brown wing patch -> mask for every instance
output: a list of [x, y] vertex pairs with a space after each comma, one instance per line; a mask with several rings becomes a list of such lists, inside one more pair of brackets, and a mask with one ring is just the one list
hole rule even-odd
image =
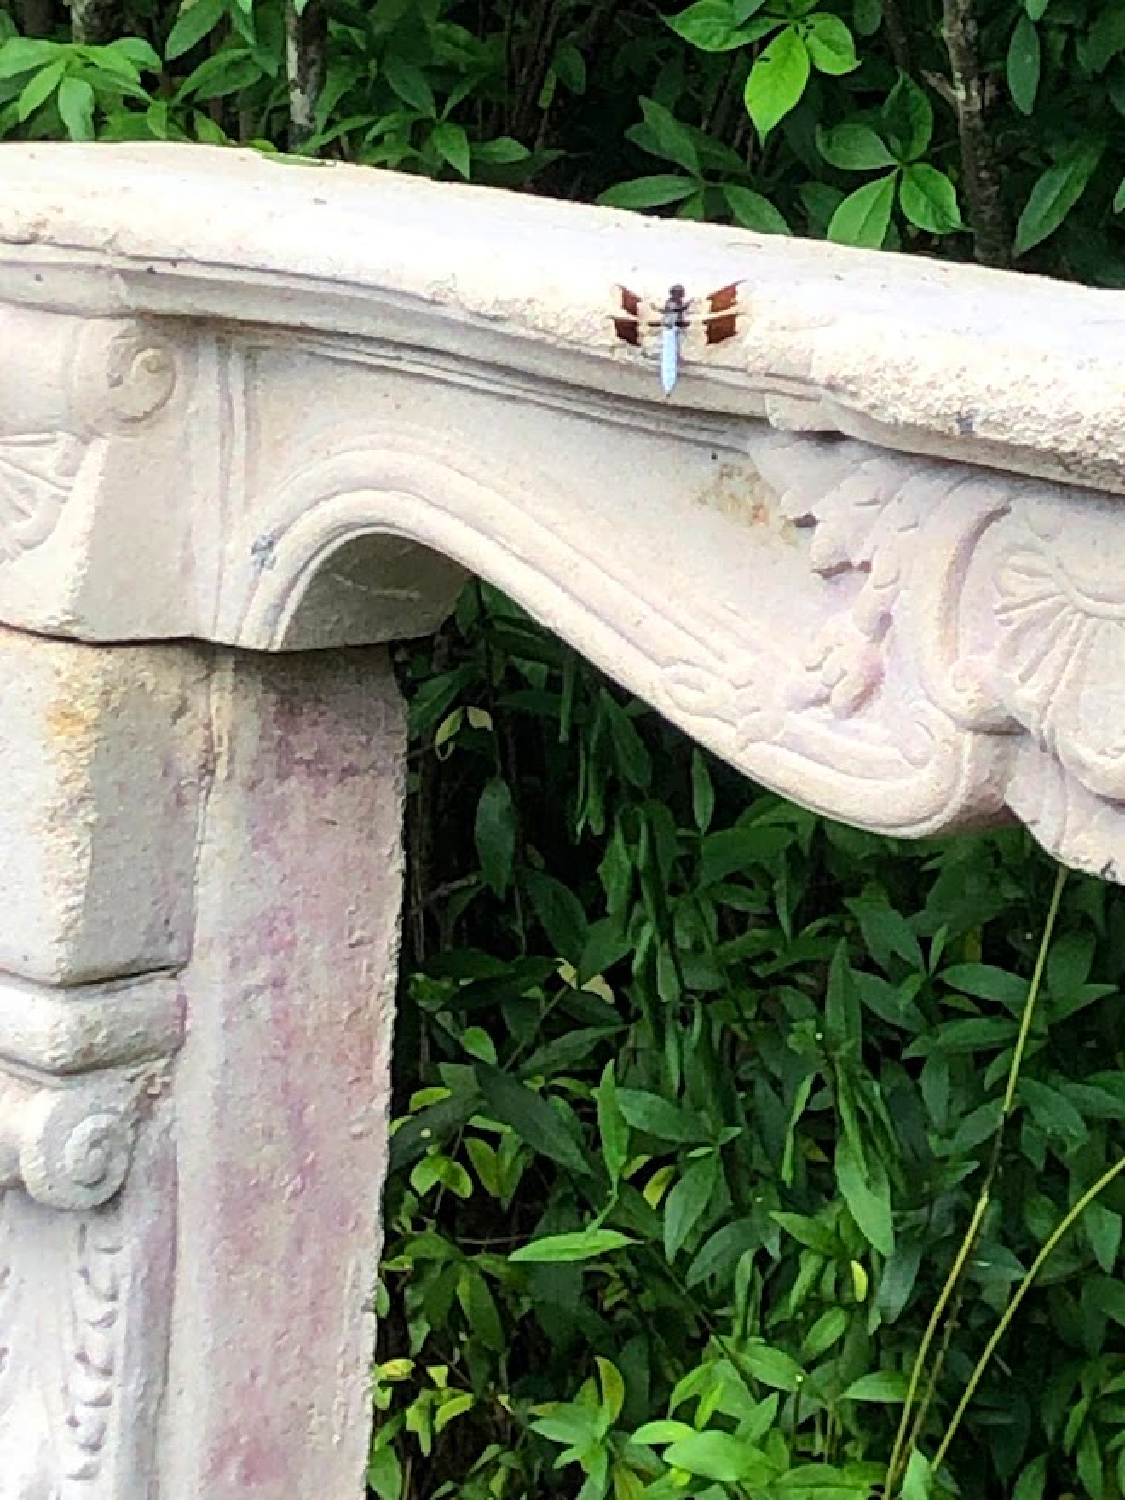
[[641, 301], [638, 295], [625, 286], [618, 286], [617, 291], [619, 295], [622, 308], [626, 316], [613, 318], [616, 335], [624, 341], [636, 347], [640, 343], [640, 324], [639, 317]]
[[706, 340], [708, 344], [716, 344], [732, 337], [737, 330], [737, 319], [739, 315], [737, 305], [740, 282], [736, 281], [715, 291], [707, 297], [708, 313], [705, 317]]

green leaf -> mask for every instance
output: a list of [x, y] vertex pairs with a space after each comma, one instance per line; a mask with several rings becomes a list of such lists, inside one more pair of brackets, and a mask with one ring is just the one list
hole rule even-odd
[[472, 156], [474, 161], [492, 165], [508, 165], [527, 159], [530, 153], [527, 147], [522, 143], [509, 136], [500, 136], [484, 142], [473, 142], [472, 147]]
[[175, 22], [165, 45], [165, 60], [172, 61], [189, 51], [211, 32], [226, 13], [226, 0], [188, 0], [180, 8]]
[[511, 881], [516, 844], [517, 824], [515, 808], [509, 786], [502, 777], [493, 777], [483, 787], [477, 806], [474, 832], [477, 854], [485, 882], [497, 896], [503, 898]]
[[713, 1195], [718, 1179], [718, 1163], [715, 1156], [709, 1154], [691, 1164], [665, 1200], [664, 1240], [665, 1254], [668, 1261], [672, 1262], [705, 1213]]
[[846, 1136], [841, 1136], [837, 1143], [835, 1155], [835, 1174], [840, 1191], [857, 1226], [871, 1245], [884, 1256], [893, 1255], [895, 1244], [889, 1183], [882, 1165], [871, 1153], [866, 1169], [856, 1156]]
[[581, 1176], [589, 1175], [590, 1168], [580, 1149], [568, 1132], [561, 1117], [543, 1097], [499, 1069], [484, 1063], [477, 1063], [474, 1071], [488, 1113], [513, 1129], [520, 1138], [536, 1152], [553, 1160], [566, 1169]]
[[1080, 1112], [1061, 1092], [1035, 1079], [1022, 1078], [1019, 1085], [1019, 1098], [1028, 1108], [1034, 1120], [1047, 1136], [1062, 1139], [1071, 1147], [1081, 1146], [1088, 1138], [1089, 1130]]
[[585, 94], [587, 86], [587, 71], [585, 59], [577, 47], [572, 42], [566, 42], [559, 48], [552, 62], [552, 69], [560, 81], [573, 95], [580, 96]]
[[1039, 34], [1035, 25], [1025, 12], [1017, 20], [1009, 45], [1006, 65], [1008, 86], [1013, 102], [1020, 113], [1029, 116], [1033, 111], [1040, 78], [1041, 54]]
[[187, 99], [209, 100], [228, 96], [261, 81], [265, 75], [254, 55], [245, 47], [229, 47], [204, 60], [187, 78], [176, 93], [177, 102]]
[[769, 1216], [796, 1241], [828, 1259], [834, 1259], [842, 1253], [843, 1247], [839, 1237], [828, 1225], [814, 1218], [790, 1212], [774, 1210]]
[[75, 141], [88, 141], [94, 139], [94, 128], [93, 121], [95, 102], [94, 88], [84, 79], [73, 77], [63, 78], [59, 87], [57, 105], [61, 119], [71, 139]]
[[935, 234], [948, 234], [964, 228], [957, 203], [955, 188], [949, 178], [943, 173], [926, 163], [914, 163], [903, 168], [900, 181], [899, 200], [905, 216], [919, 228]]
[[640, 790], [647, 790], [651, 781], [651, 757], [630, 716], [609, 692], [603, 689], [599, 696], [598, 713], [608, 725], [620, 776], [628, 784]]
[[622, 1115], [632, 1128], [663, 1139], [684, 1143], [694, 1143], [703, 1139], [706, 1133], [705, 1125], [695, 1116], [674, 1103], [648, 1091], [617, 1088], [617, 1099]]
[[858, 1049], [862, 1038], [862, 1015], [860, 1002], [849, 961], [846, 944], [842, 939], [835, 949], [829, 970], [825, 1008], [825, 1028], [827, 1041], [834, 1048]]
[[864, 941], [871, 955], [884, 970], [891, 970], [895, 958], [901, 959], [914, 969], [924, 972], [925, 962], [916, 934], [905, 917], [893, 907], [884, 892], [872, 887], [859, 897], [844, 902], [857, 918]]
[[6, 40], [0, 48], [0, 78], [15, 77], [22, 73], [41, 69], [57, 58], [59, 47], [56, 43], [43, 39], [15, 36]]
[[714, 791], [707, 765], [706, 759], [698, 746], [692, 746], [691, 776], [693, 817], [696, 827], [701, 833], [705, 833], [710, 824], [714, 808]]
[[1032, 21], [1038, 21], [1042, 19], [1047, 10], [1051, 0], [1023, 0], [1024, 10]]
[[867, 125], [854, 123], [840, 125], [830, 129], [818, 128], [816, 140], [821, 154], [829, 164], [843, 170], [856, 170], [865, 171], [895, 165], [895, 160], [878, 134]]
[[811, 16], [801, 29], [812, 65], [820, 72], [834, 77], [845, 74], [860, 66], [851, 33], [842, 19], [826, 12]]
[[771, 1468], [761, 1450], [732, 1434], [716, 1430], [699, 1432], [671, 1444], [662, 1455], [666, 1464], [719, 1483], [754, 1483], [767, 1476]]
[[520, 878], [537, 917], [556, 952], [575, 968], [579, 965], [587, 938], [587, 924], [584, 910], [578, 898], [561, 882], [543, 872], [532, 869], [522, 869]]
[[700, 143], [714, 149], [703, 133], [677, 119], [669, 108], [652, 98], [642, 97], [640, 102], [644, 119], [643, 124], [627, 132], [629, 139], [645, 151], [668, 160], [688, 174], [693, 180], [696, 191], [700, 185]]
[[853, 29], [859, 35], [865, 37], [874, 36], [880, 28], [883, 19], [882, 0], [853, 0]]
[[1080, 147], [1043, 173], [1034, 185], [1018, 222], [1014, 250], [1016, 255], [1023, 254], [1046, 239], [1058, 229], [1082, 196], [1101, 159], [1104, 148], [1101, 142], [1090, 142]]
[[881, 114], [884, 135], [902, 163], [916, 160], [927, 150], [933, 131], [933, 111], [928, 98], [922, 89], [907, 76], [903, 74], [885, 102]]
[[601, 193], [596, 200], [599, 205], [635, 210], [642, 210], [666, 205], [684, 200], [697, 190], [698, 184], [696, 179], [670, 174], [658, 174], [629, 180], [615, 185]]
[[388, 1445], [376, 1448], [371, 1455], [366, 1474], [367, 1483], [378, 1500], [402, 1500], [403, 1477], [400, 1462], [393, 1448]]
[[1094, 1201], [1086, 1207], [1081, 1222], [1090, 1246], [1101, 1269], [1107, 1276], [1112, 1274], [1120, 1248], [1123, 1224], [1121, 1215]]
[[1096, 74], [1101, 73], [1115, 56], [1125, 50], [1125, 11], [1118, 3], [1109, 3], [1101, 10], [1080, 46], [1080, 58], [1084, 66]]
[[828, 227], [828, 238], [832, 242], [879, 249], [884, 243], [890, 224], [895, 197], [898, 173], [894, 172], [861, 187], [844, 199], [833, 215]]
[[880, 1370], [865, 1375], [852, 1382], [841, 1394], [840, 1399], [885, 1404], [901, 1404], [905, 1399], [908, 1383], [907, 1377], [898, 1371]]
[[911, 1453], [901, 1489], [901, 1500], [932, 1500], [932, 1472], [930, 1464], [921, 1451], [916, 1448]]
[[735, 221], [739, 226], [758, 233], [787, 235], [791, 233], [790, 227], [780, 212], [762, 195], [741, 185], [727, 183], [722, 189]]
[[634, 1239], [618, 1231], [601, 1228], [590, 1228], [585, 1230], [548, 1236], [535, 1240], [511, 1253], [508, 1258], [512, 1262], [547, 1264], [584, 1262], [636, 1243]]
[[753, 1341], [743, 1351], [742, 1365], [753, 1377], [770, 1388], [791, 1392], [798, 1390], [806, 1378], [802, 1366], [784, 1351], [771, 1347], [759, 1341]]
[[1011, 1500], [1044, 1500], [1048, 1471], [1048, 1454], [1041, 1454], [1030, 1464], [1024, 1468], [1012, 1492]]
[[429, 137], [430, 143], [440, 156], [466, 180], [470, 177], [471, 161], [471, 149], [467, 133], [461, 125], [448, 121], [443, 121], [436, 124]]
[[837, 1306], [825, 1310], [814, 1322], [805, 1335], [801, 1345], [801, 1354], [803, 1359], [809, 1362], [814, 1362], [846, 1334], [849, 1324], [849, 1315], [845, 1309]]
[[763, 140], [779, 121], [793, 109], [800, 100], [807, 85], [811, 69], [809, 51], [796, 26], [788, 25], [773, 38], [755, 62], [745, 87], [745, 103], [752, 121]]
[[461, 1268], [457, 1286], [457, 1297], [473, 1336], [496, 1353], [505, 1350], [509, 1343], [494, 1299], [483, 1274], [473, 1266], [467, 1265]]
[[1025, 978], [998, 967], [981, 963], [954, 964], [939, 972], [941, 981], [964, 994], [999, 1003], [1015, 1013], [1022, 1013], [1028, 992], [1028, 983]]
[[[702, 51], [716, 53], [732, 50], [758, 39], [764, 33], [760, 27], [745, 27], [741, 24], [764, 4], [766, 0], [756, 0], [750, 7], [743, 3], [741, 16], [737, 17], [730, 0], [697, 0], [697, 2], [675, 16], [665, 18], [669, 26], [688, 42]], [[767, 29], [772, 29], [780, 23], [775, 19], [766, 23]]]
[[730, 1278], [742, 1256], [749, 1250], [762, 1244], [766, 1234], [766, 1227], [758, 1216], [750, 1216], [730, 1221], [708, 1237], [689, 1266], [685, 1278], [686, 1287], [691, 1288], [714, 1276], [726, 1281]]
[[661, 1445], [695, 1436], [695, 1429], [686, 1423], [672, 1419], [657, 1419], [644, 1424], [632, 1433], [631, 1442], [648, 1446]]
[[386, 58], [383, 65], [382, 76], [398, 98], [424, 116], [433, 118], [437, 112], [433, 91], [421, 68], [401, 54], [392, 52]]
[[65, 74], [67, 63], [65, 59], [59, 59], [45, 66], [29, 80], [20, 94], [17, 107], [17, 117], [21, 122], [25, 121], [54, 94]]
[[770, 1489], [771, 1497], [776, 1496], [778, 1500], [870, 1500], [874, 1476], [869, 1472], [849, 1473], [827, 1464], [801, 1464], [779, 1477]]
[[616, 1186], [628, 1157], [629, 1128], [618, 1102], [613, 1060], [605, 1064], [596, 1094], [598, 1122], [603, 1161], [611, 1181]]

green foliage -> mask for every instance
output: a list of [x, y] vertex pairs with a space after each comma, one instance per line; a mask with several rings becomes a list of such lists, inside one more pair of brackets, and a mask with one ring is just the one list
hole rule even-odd
[[[1070, 877], [1042, 976], [1033, 974], [1051, 895], [1052, 868], [1017, 831], [926, 846], [896, 844], [825, 823], [741, 782], [605, 682], [487, 585], [471, 585], [438, 645], [402, 654], [416, 737], [409, 827], [443, 826], [440, 881], [415, 843], [413, 944], [397, 1054], [403, 1085], [388, 1194], [386, 1354], [445, 1371], [448, 1385], [470, 1401], [423, 1450], [416, 1437], [438, 1397], [425, 1381], [390, 1385], [375, 1447], [429, 1477], [380, 1495], [620, 1495], [648, 1500], [872, 1496], [883, 1482], [901, 1421], [917, 1431], [896, 1462], [896, 1496], [1117, 1495], [1119, 1391], [1125, 1390], [1125, 1296], [1117, 1279], [1125, 1190], [1115, 1185], [1125, 1081], [1117, 1018], [1125, 907], [1099, 882]], [[497, 779], [519, 791], [519, 827], [503, 838], [505, 882], [480, 850], [480, 804], [504, 806]], [[470, 1192], [435, 1168], [436, 1189], [420, 1192], [412, 1174], [426, 1160], [460, 1165]]]
[[[323, 18], [327, 47], [313, 126], [299, 150], [431, 176], [546, 189], [625, 208], [728, 221], [763, 233], [799, 233], [867, 246], [910, 246], [960, 259], [970, 252], [965, 204], [976, 200], [983, 166], [965, 155], [940, 0], [699, 0], [679, 10], [587, 0], [523, 6], [504, 0], [312, 0], [293, 9]], [[993, 232], [1001, 259], [1108, 285], [1125, 283], [1122, 215], [1125, 211], [1125, 27], [1120, 0], [1006, 0], [979, 6], [978, 65], [983, 84], [982, 131], [1000, 189]], [[128, 36], [101, 46], [81, 46], [65, 36], [25, 37], [0, 13], [0, 136], [231, 141], [284, 149], [289, 136], [285, 0], [137, 0]]]

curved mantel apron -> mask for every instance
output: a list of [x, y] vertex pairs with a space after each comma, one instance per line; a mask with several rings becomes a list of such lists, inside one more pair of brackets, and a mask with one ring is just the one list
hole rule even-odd
[[[190, 145], [0, 147], [0, 1040], [0, 1327], [0, 1500], [359, 1500], [368, 1430], [367, 1384], [398, 921], [403, 725], [382, 642], [435, 629], [470, 569], [494, 581], [624, 685], [753, 778], [837, 818], [905, 837], [1020, 817], [1061, 861], [1125, 880], [1125, 301], [1119, 293], [321, 164]], [[687, 335], [680, 383], [665, 401], [651, 357], [614, 337], [615, 284], [660, 300], [674, 281], [700, 293], [741, 281], [737, 336], [702, 350]]]

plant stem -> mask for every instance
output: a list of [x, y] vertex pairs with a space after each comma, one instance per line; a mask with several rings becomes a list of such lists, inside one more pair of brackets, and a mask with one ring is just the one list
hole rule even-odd
[[946, 1455], [962, 1418], [993, 1354], [1035, 1278], [1053, 1250], [1086, 1209], [1109, 1183], [1125, 1168], [1125, 1156], [1109, 1167], [1070, 1209], [1044, 1243], [1028, 1271], [1018, 1286], [971, 1374], [963, 1394], [932, 1461], [932, 1467], [935, 1472]]
[[[957, 1287], [980, 1230], [999, 1168], [1005, 1127], [1014, 1108], [1019, 1077], [1067, 875], [1066, 867], [1058, 866], [1055, 880], [1009, 1070], [1000, 1116], [987, 1169], [970, 1222], [930, 1317], [913, 1365], [901, 1416], [888, 1466], [884, 1493], [889, 1500], [900, 1473], [908, 1461], [910, 1452], [921, 1433], [919, 1422], [910, 1430], [910, 1413], [922, 1376], [927, 1356], [945, 1310]], [[943, 1438], [942, 1454], [948, 1445]]]

